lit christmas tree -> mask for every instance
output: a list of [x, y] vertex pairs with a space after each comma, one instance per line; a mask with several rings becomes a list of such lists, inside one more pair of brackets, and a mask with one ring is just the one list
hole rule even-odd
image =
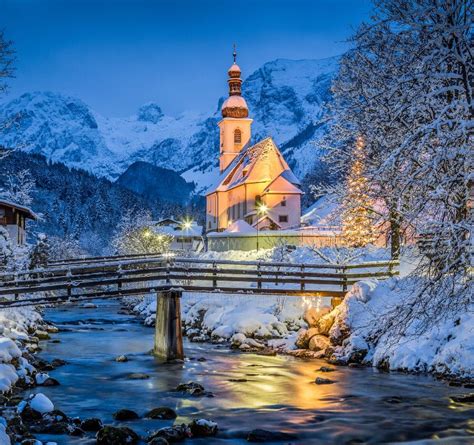
[[365, 158], [363, 137], [359, 137], [353, 151], [353, 161], [346, 179], [346, 195], [343, 201], [342, 222], [343, 235], [346, 245], [350, 247], [362, 247], [374, 241], [373, 223], [370, 215], [371, 201], [369, 197], [369, 184], [367, 179], [364, 175], [364, 162]]

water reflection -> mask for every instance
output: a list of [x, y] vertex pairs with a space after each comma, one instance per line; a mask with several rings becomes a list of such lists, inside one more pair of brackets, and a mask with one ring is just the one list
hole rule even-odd
[[[130, 408], [141, 414], [154, 407], [166, 405], [178, 411], [178, 424], [199, 416], [218, 421], [220, 432], [218, 438], [192, 441], [198, 444], [245, 443], [246, 432], [255, 428], [296, 433], [299, 439], [294, 444], [404, 443], [474, 443], [473, 428], [474, 410], [472, 406], [449, 403], [449, 395], [468, 391], [461, 388], [451, 388], [428, 377], [385, 374], [366, 369], [337, 368], [335, 372], [323, 373], [317, 371], [323, 362], [290, 358], [239, 354], [218, 345], [185, 344], [188, 360], [183, 364], [161, 364], [149, 354], [153, 343], [153, 330], [143, 326], [131, 317], [117, 314], [117, 304], [101, 303], [98, 309], [52, 309], [46, 316], [66, 330], [58, 335], [61, 343], [45, 342], [42, 355], [48, 359], [59, 357], [68, 360], [69, 364], [51, 373], [62, 383], [59, 387], [35, 389], [47, 394], [59, 409], [72, 416], [99, 417], [105, 422], [113, 424], [112, 413], [121, 408]], [[185, 397], [172, 391], [180, 382], [196, 381], [215, 394], [214, 398], [197, 398]], [[173, 423], [172, 421], [142, 420], [127, 423], [140, 434]], [[86, 444], [86, 439], [51, 436], [59, 444]], [[337, 382], [330, 385], [316, 385], [313, 381], [318, 376], [329, 378]], [[129, 373], [146, 373], [150, 379], [129, 380]], [[128, 363], [116, 363], [114, 358], [124, 353], [131, 359]], [[198, 361], [203, 356], [207, 361]]]

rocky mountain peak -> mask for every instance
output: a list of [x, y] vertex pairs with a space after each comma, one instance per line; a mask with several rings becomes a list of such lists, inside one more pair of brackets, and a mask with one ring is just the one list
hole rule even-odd
[[[129, 118], [104, 117], [94, 112], [81, 100], [53, 92], [35, 92], [24, 94], [18, 98], [0, 106], [0, 121], [13, 121], [0, 135], [0, 146], [17, 147], [28, 152], [40, 153], [52, 160], [62, 162], [71, 167], [82, 168], [100, 176], [115, 180], [135, 161], [144, 161], [159, 167], [170, 168], [183, 175], [187, 182], [196, 182], [198, 191], [206, 188], [214, 176], [219, 154], [217, 122], [220, 118], [218, 110], [211, 114], [184, 113], [179, 117], [166, 116], [156, 103], [150, 102], [140, 107], [136, 116]], [[293, 60], [279, 59], [266, 63], [244, 80], [242, 90], [254, 122], [252, 128], [254, 142], [271, 135], [280, 147], [295, 173], [302, 179], [317, 164], [319, 153], [312, 141], [326, 131], [325, 124], [318, 122], [322, 114], [323, 104], [330, 99], [330, 83], [337, 67], [337, 58], [319, 60]]]
[[156, 124], [160, 121], [163, 116], [163, 113], [160, 107], [155, 103], [151, 102], [141, 106], [138, 111], [137, 118], [139, 121], [148, 122]]

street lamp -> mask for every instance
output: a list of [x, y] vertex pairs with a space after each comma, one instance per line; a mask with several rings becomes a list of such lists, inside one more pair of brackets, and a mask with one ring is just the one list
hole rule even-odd
[[[184, 219], [181, 225], [181, 231], [186, 231], [186, 234], [190, 228], [191, 229], [193, 222], [191, 219]], [[182, 233], [182, 248], [184, 252], [184, 236]]]
[[258, 204], [256, 209], [257, 211], [257, 253], [259, 250], [259, 216], [262, 215], [266, 215], [268, 211], [268, 207], [263, 203], [259, 203], [261, 204]]

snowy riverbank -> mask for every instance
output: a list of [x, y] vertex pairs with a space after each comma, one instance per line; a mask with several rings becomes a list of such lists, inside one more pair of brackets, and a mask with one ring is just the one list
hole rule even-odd
[[[27, 388], [43, 385], [54, 385], [58, 383], [51, 379], [43, 367], [54, 370], [54, 365], [46, 364], [33, 355], [40, 350], [39, 341], [49, 338], [49, 333], [57, 332], [56, 328], [46, 323], [38, 311], [31, 308], [0, 309], [0, 408], [4, 417], [0, 417], [0, 443], [6, 445], [12, 443], [9, 436], [19, 438], [27, 436], [21, 420], [22, 410], [34, 408], [39, 412], [47, 405], [55, 407], [50, 400], [40, 394], [34, 399], [22, 401], [19, 393]], [[57, 366], [63, 363], [58, 361]]]
[[[333, 311], [335, 322], [329, 333], [331, 343], [335, 346], [334, 357], [345, 363], [355, 361], [379, 367], [383, 369], [417, 372], [428, 372], [438, 375], [474, 379], [474, 344], [471, 340], [474, 336], [474, 303], [462, 314], [445, 314], [440, 320], [432, 319], [428, 326], [422, 326], [423, 319], [417, 318], [405, 324], [406, 309], [416, 304], [414, 289], [420, 285], [414, 278], [397, 279], [393, 278], [384, 282], [374, 280], [358, 282], [344, 298], [344, 302]], [[440, 296], [432, 296], [422, 309], [427, 317], [438, 303]]]

